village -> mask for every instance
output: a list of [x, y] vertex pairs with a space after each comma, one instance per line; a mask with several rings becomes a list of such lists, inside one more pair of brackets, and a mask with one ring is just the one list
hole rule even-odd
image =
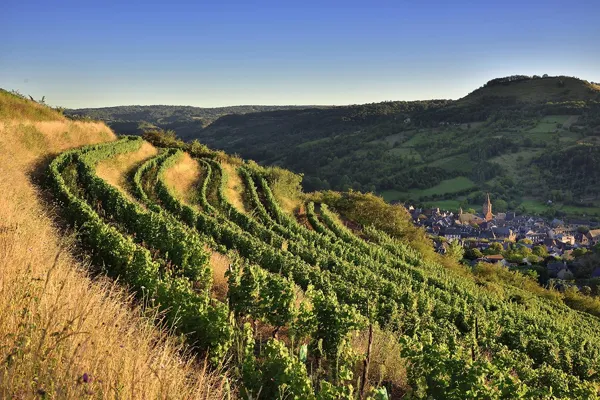
[[575, 278], [600, 278], [600, 265], [581, 267], [582, 262], [575, 262], [580, 257], [591, 253], [594, 248], [600, 246], [600, 229], [590, 229], [595, 223], [585, 219], [575, 220], [546, 219], [538, 216], [518, 215], [514, 212], [492, 214], [492, 203], [488, 194], [480, 214], [466, 213], [461, 209], [456, 213], [435, 208], [423, 209], [407, 205], [408, 210], [417, 226], [422, 226], [434, 240], [436, 251], [446, 255], [452, 246], [460, 245], [464, 250], [464, 261], [473, 265], [484, 262], [512, 267], [542, 265], [545, 269], [546, 279], [553, 278], [568, 280]]

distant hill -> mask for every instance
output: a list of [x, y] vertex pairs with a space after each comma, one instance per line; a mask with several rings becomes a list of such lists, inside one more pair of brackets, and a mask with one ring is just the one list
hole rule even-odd
[[140, 134], [149, 128], [154, 127], [166, 130], [177, 130], [178, 134], [192, 134], [203, 128], [224, 115], [254, 113], [281, 110], [310, 108], [315, 106], [269, 106], [249, 105], [209, 108], [186, 106], [156, 105], [145, 106], [121, 106], [97, 108], [67, 109], [64, 114], [74, 117], [87, 117], [104, 121], [116, 131], [123, 134]]
[[482, 87], [474, 91], [465, 97], [459, 100], [460, 104], [477, 102], [491, 98], [507, 98], [512, 99], [516, 102], [529, 103], [559, 102], [572, 101], [586, 101], [593, 100], [600, 101], [600, 85], [592, 83], [576, 78], [563, 76], [555, 77], [544, 77], [513, 76], [509, 77], [495, 79], [488, 82]]
[[[129, 123], [141, 131], [140, 122], [145, 121], [165, 129], [173, 129], [186, 140], [197, 139], [203, 143], [268, 164], [280, 165], [304, 174], [305, 190], [350, 189], [378, 192], [390, 201], [407, 201], [430, 204], [456, 209], [460, 206], [480, 206], [485, 192], [490, 192], [498, 205], [497, 210], [521, 207], [529, 211], [552, 214], [600, 215], [600, 184], [589, 169], [596, 165], [597, 157], [589, 156], [583, 164], [563, 164], [571, 152], [580, 153], [579, 146], [595, 150], [600, 142], [600, 86], [577, 78], [513, 76], [491, 80], [462, 99], [379, 103], [338, 107], [277, 109], [220, 116], [207, 125], [203, 122], [176, 120], [174, 111], [170, 117], [140, 119]], [[114, 113], [103, 117], [118, 133], [133, 133], [113, 122], [125, 114]], [[547, 164], [549, 157], [562, 163]], [[548, 207], [548, 200], [552, 200], [554, 206]], [[100, 115], [85, 111], [85, 115]], [[126, 118], [136, 117], [131, 112]]]

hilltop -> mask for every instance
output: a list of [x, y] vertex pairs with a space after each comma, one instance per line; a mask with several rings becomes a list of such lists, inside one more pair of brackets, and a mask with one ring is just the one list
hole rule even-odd
[[539, 76], [533, 77], [517, 75], [504, 78], [494, 79], [488, 82], [482, 87], [474, 91], [457, 102], [461, 104], [482, 102], [485, 99], [495, 98], [500, 99], [510, 99], [516, 103], [528, 103], [533, 104], [537, 103], [579, 101], [589, 101], [591, 100], [600, 101], [600, 85], [572, 77], [562, 76], [557, 77]]

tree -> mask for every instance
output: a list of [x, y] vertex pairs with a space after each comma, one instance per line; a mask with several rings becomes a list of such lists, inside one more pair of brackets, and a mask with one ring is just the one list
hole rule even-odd
[[479, 258], [483, 257], [483, 253], [477, 248], [470, 248], [465, 251], [464, 258], [471, 260], [479, 259]]
[[537, 257], [545, 258], [548, 256], [548, 252], [546, 248], [546, 247], [539, 245], [535, 246], [534, 246], [532, 250], [534, 255], [539, 256]]
[[572, 255], [577, 258], [578, 257], [580, 257], [586, 254], [589, 251], [585, 248], [578, 248], [574, 250], [573, 249]]
[[499, 199], [498, 199], [494, 201], [494, 207], [496, 211], [501, 212], [506, 212], [508, 208], [508, 204], [505, 200]]
[[489, 247], [486, 249], [484, 253], [488, 255], [497, 255], [502, 253], [503, 249], [502, 245], [500, 243], [494, 242], [495, 243], [491, 243]]
[[463, 247], [457, 240], [450, 242], [446, 253], [447, 257], [451, 258], [457, 261], [458, 261], [462, 260], [465, 253], [465, 251]]
[[579, 226], [577, 229], [578, 232], [580, 233], [584, 233], [584, 234], [589, 232], [590, 228], [587, 226]]

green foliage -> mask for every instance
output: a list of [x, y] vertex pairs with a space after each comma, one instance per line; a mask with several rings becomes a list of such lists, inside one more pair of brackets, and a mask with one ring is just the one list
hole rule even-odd
[[243, 269], [240, 275], [239, 267], [233, 266], [227, 273], [229, 287], [228, 296], [232, 309], [240, 316], [250, 316], [262, 320], [278, 329], [293, 324], [297, 311], [295, 305], [296, 298], [293, 282], [278, 275], [268, 273], [260, 268], [249, 265]]
[[315, 399], [315, 397], [305, 364], [298, 360], [283, 343], [275, 339], [270, 339], [263, 348], [260, 357], [251, 365], [246, 366], [247, 375], [244, 382], [243, 394], [249, 398], [255, 398], [255, 396], [260, 396], [260, 398], [277, 399], [282, 398]]
[[588, 252], [587, 248], [585, 248], [581, 247], [583, 248], [578, 248], [573, 250], [572, 255], [577, 258], [578, 257], [580, 257], [588, 253]]
[[[80, 163], [78, 170], [85, 174], [88, 165], [80, 161], [84, 158], [96, 160], [123, 152], [131, 151], [140, 146], [135, 139], [126, 138], [118, 142], [101, 145], [89, 146], [82, 149], [63, 153], [53, 160], [49, 168], [50, 186], [57, 199], [63, 207], [65, 218], [74, 226], [80, 227], [75, 231], [84, 248], [90, 253], [92, 261], [97, 265], [104, 267], [109, 275], [119, 278], [133, 289], [139, 298], [154, 299], [156, 305], [166, 313], [167, 322], [181, 332], [189, 335], [190, 342], [196, 342], [205, 350], [209, 350], [213, 361], [217, 364], [228, 350], [231, 343], [232, 328], [228, 323], [228, 314], [227, 307], [223, 305], [210, 305], [206, 294], [200, 294], [193, 290], [191, 281], [185, 276], [176, 276], [175, 271], [165, 269], [166, 262], [160, 259], [154, 260], [149, 250], [133, 242], [131, 236], [125, 236], [115, 228], [104, 222], [85, 200], [72, 192], [63, 179], [62, 172], [70, 165]], [[131, 210], [128, 205], [118, 201], [115, 205]], [[88, 193], [90, 189], [84, 185], [82, 189], [83, 193]], [[124, 214], [129, 220], [135, 215]]]
[[489, 245], [489, 247], [483, 252], [487, 255], [497, 255], [502, 253], [504, 249], [503, 248], [501, 244], [497, 242], [494, 242]]
[[471, 260], [479, 259], [479, 258], [483, 257], [483, 253], [477, 248], [470, 248], [465, 251], [464, 258]]
[[449, 244], [446, 256], [448, 257], [458, 262], [458, 261], [462, 260], [464, 255], [465, 255], [465, 251], [462, 245], [456, 241], [454, 241]]
[[[164, 180], [166, 169], [176, 164], [181, 153], [176, 150], [164, 151], [138, 168], [134, 176], [134, 195], [146, 207], [134, 208], [91, 176], [94, 161], [136, 148], [140, 144], [131, 138], [112, 144], [62, 154], [51, 165], [51, 175], [57, 198], [77, 230], [83, 248], [90, 253], [91, 260], [130, 286], [141, 299], [152, 299], [166, 314], [167, 322], [215, 360], [231, 357], [231, 372], [240, 380], [240, 393], [265, 398], [291, 397], [312, 399], [355, 398], [353, 369], [361, 357], [350, 345], [354, 333], [371, 323], [389, 331], [402, 343], [402, 358], [406, 361], [409, 396], [417, 398], [595, 398], [598, 381], [596, 372], [600, 367], [599, 327], [596, 300], [570, 288], [565, 294], [541, 288], [533, 277], [495, 265], [481, 264], [470, 270], [429, 255], [432, 248], [401, 207], [390, 206], [376, 196], [353, 192], [344, 194], [329, 192], [314, 194], [306, 209], [311, 231], [281, 210], [266, 169], [242, 163], [241, 172], [249, 214], [242, 214], [229, 204], [223, 192], [225, 174], [216, 155], [195, 144], [204, 172], [196, 209], [175, 198]], [[230, 255], [228, 307], [192, 285], [185, 261], [193, 256], [198, 243]], [[289, 333], [289, 346], [280, 341], [256, 342], [248, 319], [272, 327], [276, 336], [279, 326]], [[133, 238], [134, 219], [155, 216], [145, 222], [168, 234], [160, 243]], [[515, 256], [535, 256], [526, 246], [514, 245], [507, 250]], [[180, 252], [170, 236], [185, 232], [189, 241]], [[297, 286], [304, 290], [308, 298], [299, 304]], [[352, 222], [352, 230], [345, 227], [340, 218]], [[385, 398], [381, 391], [372, 393], [371, 398]], [[589, 314], [574, 312], [564, 304], [585, 311]], [[70, 185], [61, 177], [69, 170]], [[175, 142], [172, 147], [188, 146]]]
[[336, 359], [347, 340], [351, 332], [362, 329], [365, 323], [364, 319], [357, 311], [357, 310], [346, 304], [340, 304], [335, 293], [331, 292], [326, 294], [320, 291], [315, 291], [311, 297], [314, 308], [313, 312], [315, 321], [315, 330], [312, 335], [313, 341], [313, 347], [317, 349], [317, 343], [320, 342], [325, 355], [332, 359]]

